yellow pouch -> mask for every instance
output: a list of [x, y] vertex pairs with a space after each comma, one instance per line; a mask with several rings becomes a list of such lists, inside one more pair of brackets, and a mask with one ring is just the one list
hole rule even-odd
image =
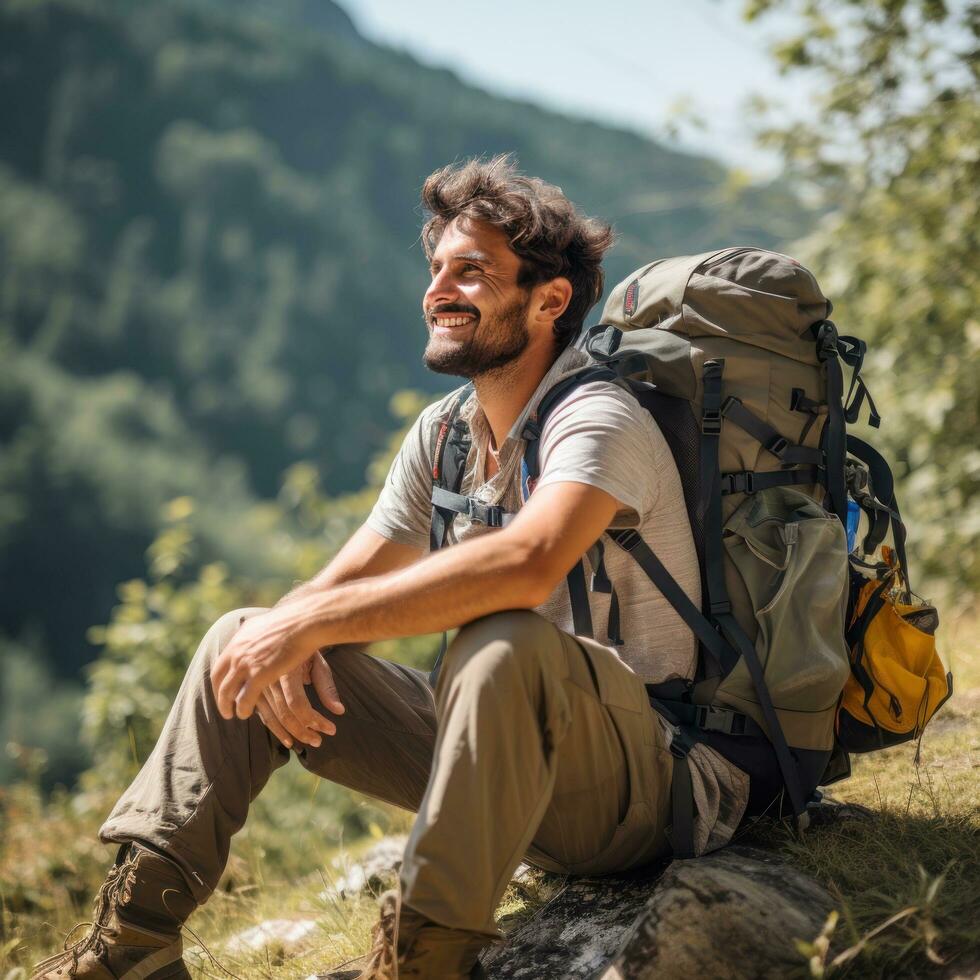
[[897, 569], [892, 569], [882, 581], [870, 580], [861, 587], [847, 636], [851, 662], [851, 673], [846, 682], [838, 710], [836, 728], [839, 743], [849, 752], [868, 752], [917, 738], [931, 718], [952, 693], [952, 675], [946, 671], [936, 649], [934, 633], [938, 623], [938, 612], [929, 604], [901, 601], [910, 594], [899, 591]]

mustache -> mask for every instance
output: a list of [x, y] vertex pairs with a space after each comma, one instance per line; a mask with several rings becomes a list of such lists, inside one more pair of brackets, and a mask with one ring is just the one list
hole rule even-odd
[[471, 315], [478, 319], [480, 315], [478, 310], [474, 307], [470, 305], [461, 303], [447, 303], [434, 306], [425, 311], [422, 318], [428, 323], [434, 315], [459, 314], [466, 314]]

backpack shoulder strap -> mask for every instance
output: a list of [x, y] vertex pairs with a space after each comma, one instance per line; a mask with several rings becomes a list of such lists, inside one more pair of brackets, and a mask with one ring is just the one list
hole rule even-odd
[[597, 380], [604, 380], [619, 384], [619, 376], [607, 366], [591, 364], [555, 384], [544, 396], [533, 413], [529, 417], [521, 434], [526, 443], [523, 461], [523, 471], [525, 478], [522, 482], [522, 493], [526, 483], [532, 488], [539, 475], [539, 439], [549, 414], [573, 391], [582, 385]]
[[430, 525], [430, 550], [435, 551], [444, 546], [448, 532], [458, 511], [446, 505], [448, 497], [437, 500], [437, 491], [458, 496], [464, 474], [466, 461], [471, 445], [471, 437], [468, 424], [460, 416], [462, 408], [474, 391], [474, 386], [470, 383], [462, 387], [451, 405], [449, 411], [438, 427], [434, 427], [430, 439], [430, 458], [432, 462], [433, 501]]
[[[548, 416], [570, 393], [585, 383], [598, 380], [618, 382], [618, 375], [607, 366], [589, 365], [557, 383], [547, 392], [529, 417], [522, 432], [525, 448], [522, 464], [521, 499], [526, 502], [539, 476], [539, 440]], [[574, 631], [576, 635], [593, 638], [594, 634], [584, 562], [581, 558], [569, 572], [566, 579], [572, 613]], [[618, 599], [614, 588], [605, 575], [604, 564], [600, 557], [599, 564], [593, 577], [593, 590], [597, 581], [602, 583], [600, 591], [610, 591], [609, 623], [606, 629], [611, 643], [621, 645], [623, 641], [620, 635]]]

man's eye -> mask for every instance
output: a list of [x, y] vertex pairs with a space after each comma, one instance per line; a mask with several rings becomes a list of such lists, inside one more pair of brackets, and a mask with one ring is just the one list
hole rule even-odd
[[473, 272], [478, 273], [481, 271], [480, 267], [470, 264], [466, 264], [462, 266], [462, 272], [466, 274]]

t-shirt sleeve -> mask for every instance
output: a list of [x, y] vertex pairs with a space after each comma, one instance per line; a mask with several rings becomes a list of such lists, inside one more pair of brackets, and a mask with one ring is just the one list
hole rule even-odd
[[380, 494], [366, 522], [367, 526], [387, 539], [424, 550], [428, 550], [431, 507], [431, 481], [428, 442], [430, 423], [433, 415], [431, 407], [423, 411], [407, 433], [390, 467]]
[[595, 384], [586, 384], [569, 395], [548, 417], [541, 435], [539, 487], [560, 482], [576, 482], [594, 486], [609, 494], [622, 505], [613, 521], [616, 526], [634, 526], [656, 506], [659, 490], [657, 476], [660, 451], [670, 453], [663, 437], [647, 413], [628, 393]]

